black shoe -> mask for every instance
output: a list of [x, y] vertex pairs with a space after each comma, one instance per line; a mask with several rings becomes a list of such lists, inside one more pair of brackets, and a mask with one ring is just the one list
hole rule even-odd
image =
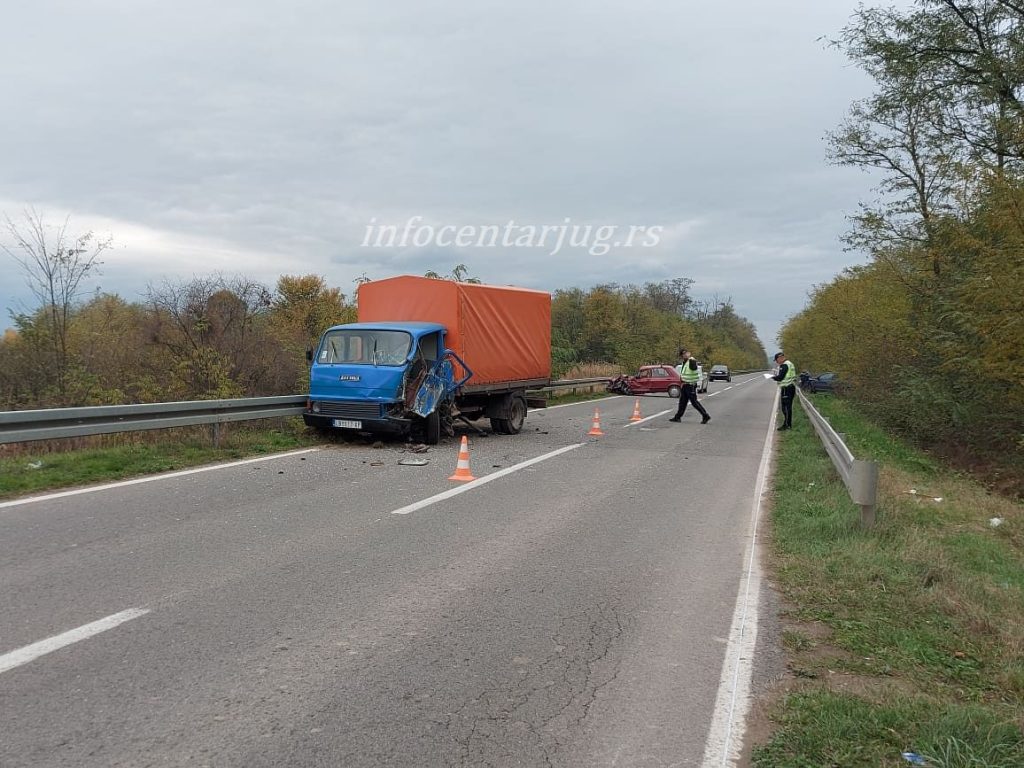
[[701, 425], [706, 424], [711, 420], [711, 416], [706, 416], [702, 418]]
[[783, 431], [788, 430], [792, 427], [784, 424], [777, 429], [777, 431]]
[[670, 422], [674, 422], [678, 423], [681, 422], [681, 418], [677, 417], [673, 417], [669, 419]]

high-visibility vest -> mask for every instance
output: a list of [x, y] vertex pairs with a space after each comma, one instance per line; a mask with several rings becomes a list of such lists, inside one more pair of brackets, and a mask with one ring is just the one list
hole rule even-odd
[[797, 378], [796, 368], [793, 362], [787, 359], [783, 363], [788, 367], [785, 375], [781, 381], [779, 381], [779, 386], [782, 387], [793, 385]]
[[698, 371], [690, 368], [689, 361], [688, 359], [681, 367], [680, 375], [683, 382], [687, 384], [694, 385], [698, 383]]

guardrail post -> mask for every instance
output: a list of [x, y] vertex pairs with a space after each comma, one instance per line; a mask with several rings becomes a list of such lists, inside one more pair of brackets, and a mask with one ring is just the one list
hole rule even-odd
[[213, 447], [218, 449], [221, 445], [221, 440], [222, 436], [221, 423], [217, 422], [211, 424], [211, 438]]
[[877, 501], [877, 490], [879, 474], [878, 464], [873, 461], [854, 460], [850, 474], [850, 494], [853, 501], [861, 507], [861, 522], [866, 527], [874, 526]]

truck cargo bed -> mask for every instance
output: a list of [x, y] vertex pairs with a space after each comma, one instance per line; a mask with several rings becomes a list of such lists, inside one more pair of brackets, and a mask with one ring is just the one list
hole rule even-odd
[[465, 283], [411, 276], [401, 276], [361, 284], [358, 290], [358, 314], [360, 322], [430, 322], [444, 325], [447, 330], [446, 345], [461, 358], [474, 374], [463, 388], [465, 392], [496, 391], [482, 388], [497, 384], [497, 390], [544, 386], [550, 381], [551, 339], [551, 296], [546, 292], [526, 289]]

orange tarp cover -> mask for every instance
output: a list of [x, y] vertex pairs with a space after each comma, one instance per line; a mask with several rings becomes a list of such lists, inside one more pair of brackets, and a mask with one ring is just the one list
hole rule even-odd
[[411, 276], [400, 276], [361, 284], [358, 289], [358, 322], [434, 322], [447, 327], [446, 345], [463, 359], [473, 373], [468, 385], [550, 378], [551, 341], [551, 296], [547, 292], [526, 289], [466, 283]]

